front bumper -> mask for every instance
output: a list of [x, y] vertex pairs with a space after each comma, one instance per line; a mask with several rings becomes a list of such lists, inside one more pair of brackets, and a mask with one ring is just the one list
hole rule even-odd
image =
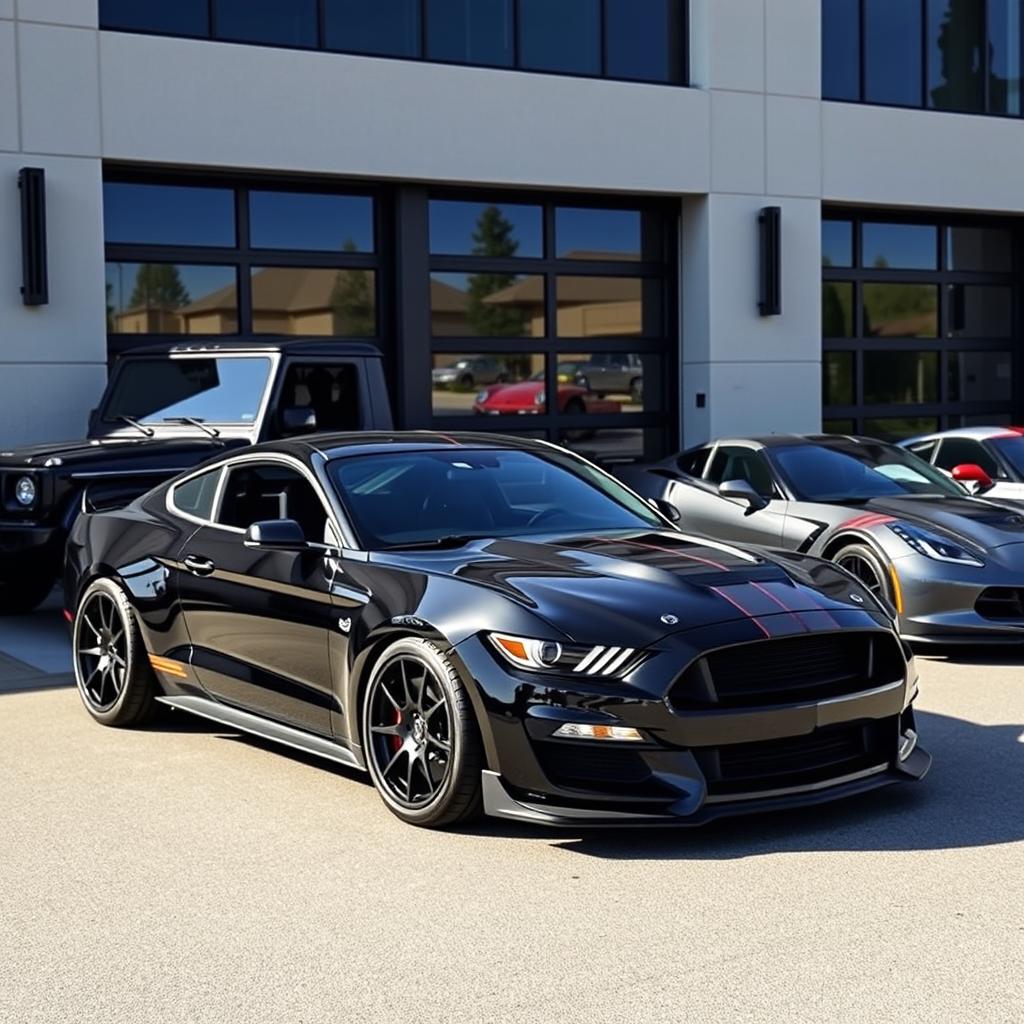
[[[714, 628], [678, 644], [670, 644], [623, 682], [557, 677], [541, 679], [506, 669], [474, 638], [456, 648], [478, 699], [489, 766], [483, 777], [484, 811], [493, 816], [550, 825], [701, 824], [720, 817], [818, 803], [925, 776], [932, 759], [918, 744], [911, 706], [917, 682], [913, 661], [902, 662], [901, 678], [825, 699], [737, 707], [735, 703], [696, 708], [678, 706], [678, 681], [700, 653], [722, 643], [725, 632]], [[644, 743], [562, 739], [553, 734], [565, 722], [631, 726], [643, 733]]]

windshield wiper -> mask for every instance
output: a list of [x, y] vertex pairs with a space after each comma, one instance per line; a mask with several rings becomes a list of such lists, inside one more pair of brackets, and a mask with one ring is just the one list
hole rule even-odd
[[168, 423], [182, 423], [192, 425], [203, 431], [213, 438], [217, 438], [221, 435], [219, 430], [209, 426], [203, 421], [193, 417], [183, 416], [172, 417], [164, 418], [163, 422]]
[[485, 535], [470, 535], [447, 535], [427, 540], [391, 545], [378, 549], [382, 551], [404, 551], [433, 549], [438, 550], [459, 548], [475, 540], [488, 539]]
[[152, 428], [148, 427], [132, 417], [125, 415], [118, 415], [117, 420], [125, 423], [137, 429], [147, 437], [153, 437], [155, 432]]

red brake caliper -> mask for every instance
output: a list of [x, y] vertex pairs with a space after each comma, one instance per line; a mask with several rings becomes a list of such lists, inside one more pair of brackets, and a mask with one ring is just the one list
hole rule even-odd
[[[396, 754], [402, 745], [402, 741], [401, 737], [397, 735], [390, 736], [392, 751]], [[399, 725], [401, 722], [401, 712], [397, 709], [395, 709], [395, 725]]]

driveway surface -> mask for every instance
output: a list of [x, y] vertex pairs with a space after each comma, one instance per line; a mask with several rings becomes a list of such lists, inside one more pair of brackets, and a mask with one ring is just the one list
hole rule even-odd
[[1024, 654], [921, 659], [920, 732], [937, 761], [926, 781], [818, 809], [714, 825], [701, 831], [594, 834], [532, 831], [491, 823], [461, 834], [417, 831], [390, 817], [364, 778], [173, 713], [144, 733], [103, 729], [88, 719], [63, 667], [63, 626], [53, 613], [0, 624], [0, 826], [0, 1022], [119, 1022], [493, 1022], [971, 1022], [1020, 1024], [1024, 1016]]

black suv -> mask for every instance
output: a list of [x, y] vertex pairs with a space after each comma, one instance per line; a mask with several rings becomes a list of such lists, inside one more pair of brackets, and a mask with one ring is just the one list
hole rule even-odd
[[168, 344], [130, 351], [117, 360], [101, 404], [91, 413], [87, 439], [0, 451], [0, 615], [30, 611], [46, 598], [60, 574], [68, 531], [80, 511], [124, 504], [170, 477], [226, 449], [321, 430], [393, 429], [379, 350], [367, 344], [305, 340], [284, 341]]

